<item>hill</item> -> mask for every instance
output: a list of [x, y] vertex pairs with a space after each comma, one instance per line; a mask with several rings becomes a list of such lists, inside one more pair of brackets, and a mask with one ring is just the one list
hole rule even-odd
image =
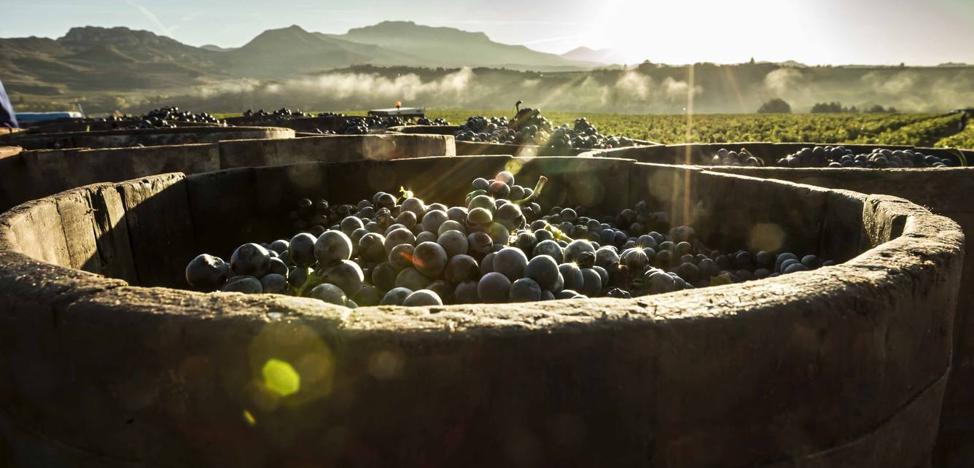
[[344, 35], [326, 36], [363, 44], [371, 44], [396, 53], [415, 58], [426, 66], [439, 67], [477, 66], [484, 67], [505, 67], [517, 69], [577, 69], [589, 67], [593, 64], [576, 61], [555, 55], [536, 51], [521, 45], [511, 45], [494, 42], [483, 32], [469, 32], [453, 28], [425, 26], [406, 21], [387, 21], [371, 26], [351, 29]]

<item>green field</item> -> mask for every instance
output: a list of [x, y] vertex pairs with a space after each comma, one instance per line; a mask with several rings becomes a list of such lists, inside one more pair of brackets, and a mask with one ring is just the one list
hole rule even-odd
[[[688, 119], [686, 115], [658, 115], [558, 112], [543, 111], [543, 115], [557, 125], [572, 124], [578, 117], [585, 117], [604, 134], [621, 136], [667, 144], [694, 142], [709, 143], [756, 141], [789, 142], [848, 143], [952, 147], [974, 149], [974, 122], [963, 127], [963, 113], [939, 114], [700, 114]], [[455, 109], [433, 109], [426, 110], [430, 119], [442, 118], [455, 125], [463, 124], [469, 116], [513, 116], [513, 110]], [[365, 115], [364, 110], [340, 111], [347, 115]], [[220, 119], [241, 114], [215, 114]]]
[[[963, 114], [707, 114], [695, 115], [690, 119], [685, 115], [650, 115], [549, 112], [545, 111], [543, 115], [556, 124], [569, 123], [583, 115], [603, 133], [670, 144], [690, 142], [722, 142], [745, 141], [846, 143], [893, 144], [974, 148], [974, 124], [959, 132]], [[443, 118], [454, 124], [461, 124], [470, 115], [512, 115], [512, 110], [429, 109], [429, 118]]]

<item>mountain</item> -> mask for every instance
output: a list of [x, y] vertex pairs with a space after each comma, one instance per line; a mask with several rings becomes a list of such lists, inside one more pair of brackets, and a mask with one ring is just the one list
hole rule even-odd
[[203, 77], [226, 78], [213, 52], [183, 44], [170, 38], [145, 31], [137, 31], [125, 28], [73, 27], [65, 36], [55, 40], [43, 38], [0, 39], [0, 74], [13, 90], [28, 89], [38, 94], [59, 93], [65, 88], [84, 90], [150, 89], [184, 85]]
[[396, 55], [375, 46], [360, 44], [309, 32], [298, 26], [294, 25], [289, 27], [264, 31], [242, 47], [221, 53], [228, 71], [237, 76], [272, 79], [361, 64], [374, 64], [385, 63]]
[[625, 60], [614, 51], [610, 49], [604, 49], [596, 50], [582, 46], [560, 55], [566, 59], [579, 62], [586, 62], [600, 64], [624, 64]]
[[205, 50], [217, 52], [221, 52], [235, 49], [233, 48], [226, 48], [222, 47], [212, 44], [207, 44], [200, 46], [200, 48]]
[[552, 54], [535, 51], [524, 46], [504, 44], [492, 41], [487, 35], [481, 32], [469, 32], [447, 27], [434, 27], [419, 25], [409, 21], [387, 21], [371, 26], [351, 29], [345, 35], [321, 35], [362, 44], [371, 44], [407, 57], [411, 60], [426, 64], [426, 66], [453, 67], [469, 66], [476, 67], [506, 67], [520, 69], [573, 69], [590, 68], [591, 64], [575, 61]]
[[61, 38], [0, 38], [0, 74], [10, 91], [34, 95], [58, 95], [70, 92], [145, 90], [172, 89], [235, 78], [284, 79], [300, 75], [360, 65], [425, 67], [503, 67], [540, 70], [574, 70], [590, 68], [592, 64], [535, 51], [523, 46], [501, 44], [490, 40], [485, 34], [468, 32], [457, 29], [422, 26], [411, 22], [385, 22], [372, 26], [353, 29], [343, 35], [331, 35], [306, 31], [297, 25], [262, 32], [242, 47], [224, 48], [212, 45], [194, 47], [154, 33], [121, 27], [106, 28], [89, 26], [72, 28]]

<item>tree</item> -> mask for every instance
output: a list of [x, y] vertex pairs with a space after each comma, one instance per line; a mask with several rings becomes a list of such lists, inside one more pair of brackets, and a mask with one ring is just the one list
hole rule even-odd
[[810, 113], [839, 113], [848, 112], [848, 109], [843, 108], [840, 102], [828, 102], [826, 103], [817, 103], [812, 106]]
[[779, 98], [775, 98], [768, 101], [761, 105], [757, 112], [760, 113], [791, 113], [791, 106], [787, 102]]

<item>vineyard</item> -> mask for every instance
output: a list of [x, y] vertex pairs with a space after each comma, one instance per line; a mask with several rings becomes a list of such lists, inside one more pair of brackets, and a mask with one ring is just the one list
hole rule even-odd
[[[798, 141], [828, 143], [856, 143], [974, 148], [974, 125], [964, 126], [963, 114], [781, 114], [769, 115], [747, 114], [700, 114], [689, 119], [684, 115], [648, 115], [587, 113], [583, 116], [603, 133], [670, 144], [690, 142], [705, 142], [760, 141], [781, 142]], [[495, 116], [508, 115], [513, 111], [497, 110], [434, 109], [429, 112], [429, 118], [442, 118], [454, 124], [461, 124], [471, 115]], [[545, 111], [544, 116], [556, 124], [571, 123], [582, 115], [578, 113]]]

